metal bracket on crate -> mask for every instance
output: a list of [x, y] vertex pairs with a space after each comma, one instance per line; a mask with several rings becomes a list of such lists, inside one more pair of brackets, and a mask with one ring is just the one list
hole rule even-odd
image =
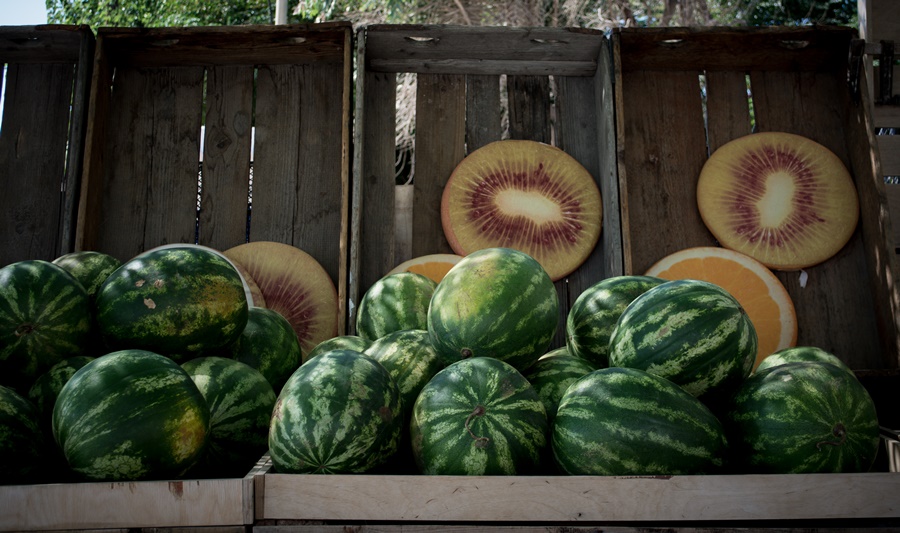
[[867, 42], [863, 39], [852, 39], [850, 47], [848, 81], [854, 100], [859, 100], [860, 80], [863, 68], [863, 57], [867, 55], [877, 58], [882, 68], [879, 69], [879, 97], [875, 103], [881, 105], [900, 105], [900, 95], [893, 95], [893, 66], [895, 59], [893, 41], [885, 40], [878, 42]]

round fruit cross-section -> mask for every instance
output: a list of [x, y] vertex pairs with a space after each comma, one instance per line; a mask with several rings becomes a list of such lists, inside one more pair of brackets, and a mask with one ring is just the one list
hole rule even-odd
[[850, 174], [840, 159], [826, 147], [803, 136], [778, 132], [746, 135], [725, 144], [713, 153], [701, 171], [697, 186], [697, 203], [704, 223], [722, 246], [747, 254], [773, 269], [791, 271], [815, 265], [835, 255], [850, 239], [855, 229], [859, 214], [858, 197]]
[[561, 149], [539, 142], [523, 140], [504, 140], [491, 143], [470, 153], [454, 170], [444, 189], [441, 206], [442, 226], [451, 248], [461, 256], [483, 248], [500, 247], [517, 249], [535, 258], [555, 282], [579, 267], [588, 257], [599, 239], [602, 221], [602, 204], [600, 192], [592, 176], [580, 163]]
[[403, 272], [410, 272], [423, 275], [439, 283], [451, 268], [462, 259], [462, 256], [455, 254], [436, 253], [416, 257], [403, 262], [392, 269], [387, 275]]
[[267, 241], [256, 241], [236, 246], [224, 251], [224, 255], [242, 267], [256, 283], [265, 301], [266, 308], [276, 311], [290, 322], [300, 341], [302, 352], [306, 353], [321, 342], [338, 334], [338, 319], [339, 311], [337, 291], [332, 278], [317, 260], [304, 251], [292, 245]]

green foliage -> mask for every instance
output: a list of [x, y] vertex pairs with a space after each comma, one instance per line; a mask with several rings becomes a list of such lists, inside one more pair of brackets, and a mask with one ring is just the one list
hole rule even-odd
[[736, 20], [743, 22], [750, 26], [825, 24], [834, 25], [857, 25], [857, 0], [829, 0], [821, 1], [799, 0], [740, 0], [735, 15]]

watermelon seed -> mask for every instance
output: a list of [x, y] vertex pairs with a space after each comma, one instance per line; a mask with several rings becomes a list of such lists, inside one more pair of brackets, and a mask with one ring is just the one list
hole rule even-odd
[[490, 440], [489, 438], [485, 437], [476, 436], [469, 426], [473, 416], [483, 416], [487, 410], [482, 405], [478, 405], [467, 417], [465, 423], [465, 428], [471, 437], [476, 441], [474, 446], [482, 448], [487, 447]]
[[840, 439], [840, 440], [836, 442], [832, 441], [821, 441], [816, 444], [817, 449], [821, 450], [823, 445], [827, 445], [838, 446], [842, 445], [846, 440], [847, 433], [845, 427], [842, 423], [838, 423], [833, 429], [832, 434]]

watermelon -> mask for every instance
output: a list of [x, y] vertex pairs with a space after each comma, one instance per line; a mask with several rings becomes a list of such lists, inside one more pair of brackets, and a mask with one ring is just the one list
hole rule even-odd
[[246, 324], [238, 338], [225, 348], [223, 355], [246, 364], [260, 372], [268, 381], [277, 395], [291, 374], [300, 366], [302, 359], [302, 352], [299, 340], [290, 322], [278, 312], [269, 308], [250, 307]]
[[0, 268], [0, 384], [6, 385], [25, 395], [35, 379], [63, 359], [82, 354], [92, 330], [92, 309], [88, 293], [78, 281], [62, 268], [48, 261], [38, 260], [24, 260]]
[[559, 320], [559, 302], [556, 289], [548, 274], [534, 258], [522, 252], [507, 248], [487, 248], [469, 254], [452, 267], [435, 290], [429, 307], [427, 326], [436, 350], [449, 362], [474, 357], [494, 357], [510, 364], [522, 372], [547, 351], [556, 332]]
[[98, 251], [78, 251], [62, 255], [51, 261], [67, 271], [84, 286], [89, 295], [93, 300], [99, 288], [109, 275], [121, 265], [121, 261], [113, 256]]
[[91, 356], [82, 355], [65, 359], [54, 365], [46, 372], [37, 378], [28, 392], [28, 398], [38, 409], [48, 426], [52, 416], [52, 412], [58, 395], [65, 383], [74, 375], [76, 371], [95, 358]]
[[160, 248], [145, 252], [127, 261], [107, 278], [95, 296], [96, 318], [102, 336], [111, 349], [141, 349], [165, 355], [176, 354], [188, 358], [208, 354], [235, 341], [246, 326], [249, 310], [242, 278], [228, 260], [220, 254], [201, 247], [184, 246]]
[[208, 406], [203, 396], [188, 374], [170, 358], [146, 350], [129, 349], [113, 352], [97, 358], [80, 368], [61, 389], [52, 414], [52, 432], [71, 469], [87, 480], [112, 481], [177, 478], [191, 468], [200, 457], [207, 443], [210, 423]]
[[34, 483], [42, 479], [46, 472], [44, 466], [47, 462], [46, 455], [50, 448], [40, 425], [40, 412], [31, 402], [11, 388], [0, 386], [0, 485]]
[[387, 369], [398, 385], [401, 396], [401, 402], [404, 412], [409, 412], [420, 391], [431, 378], [446, 365], [434, 349], [427, 331], [420, 329], [411, 329], [392, 332], [374, 341], [363, 353], [373, 358]]
[[599, 281], [582, 292], [571, 306], [566, 318], [566, 344], [569, 354], [589, 361], [597, 368], [609, 367], [609, 343], [610, 335], [618, 319], [627, 306], [638, 296], [665, 281], [657, 277], [625, 275], [613, 277]]
[[588, 360], [569, 354], [567, 347], [561, 347], [544, 355], [524, 373], [524, 377], [530, 382], [543, 402], [551, 427], [554, 421], [559, 402], [570, 385], [585, 375], [597, 369], [595, 365]]
[[574, 382], [561, 398], [552, 432], [551, 445], [556, 462], [562, 471], [571, 475], [678, 475], [714, 473], [722, 470], [726, 455], [725, 431], [717, 417], [699, 400], [671, 381], [638, 369], [612, 367], [594, 371]]
[[768, 368], [791, 362], [814, 361], [825, 362], [833, 364], [856, 376], [850, 367], [835, 355], [821, 348], [813, 346], [795, 346], [780, 350], [764, 358], [753, 372], [757, 373]]
[[665, 282], [650, 289], [634, 299], [622, 313], [610, 336], [609, 355], [610, 366], [634, 368], [655, 374], [675, 382], [696, 397], [702, 397], [711, 404], [730, 393], [752, 370], [757, 350], [757, 335], [748, 315], [734, 297], [719, 286], [703, 281], [686, 279]]
[[787, 363], [758, 371], [744, 381], [736, 391], [727, 414], [722, 418], [733, 450], [733, 462], [738, 473], [821, 473], [866, 472], [872, 467], [879, 445], [879, 424], [874, 403], [865, 387], [850, 373], [835, 365], [823, 362], [806, 361]]
[[357, 335], [340, 335], [325, 340], [319, 343], [311, 350], [302, 357], [304, 363], [310, 359], [322, 353], [336, 349], [347, 349], [362, 352], [371, 345], [371, 342]]
[[276, 395], [269, 381], [256, 369], [242, 362], [223, 357], [209, 356], [190, 360], [181, 365], [197, 386], [206, 401], [210, 415], [210, 429], [207, 448], [198, 465], [191, 472], [192, 476], [207, 477], [240, 477], [246, 474], [263, 454], [267, 451], [269, 423], [276, 399]]
[[424, 275], [408, 272], [401, 272], [383, 277], [374, 283], [365, 293], [360, 301], [357, 313], [356, 326], [357, 334], [370, 342], [396, 331], [414, 329], [426, 329], [428, 308], [437, 283]]
[[299, 367], [288, 380], [277, 399], [269, 429], [269, 451], [275, 470], [281, 473], [363, 473], [383, 464], [397, 451], [403, 418], [399, 388], [390, 374], [380, 363], [360, 352], [344, 349], [337, 349], [319, 355]]
[[545, 454], [549, 425], [544, 405], [534, 388], [513, 366], [498, 359], [489, 357], [475, 357], [454, 362], [436, 374], [423, 388], [413, 406], [410, 424], [410, 435], [415, 463], [421, 473], [436, 475], [512, 475], [538, 472]]

